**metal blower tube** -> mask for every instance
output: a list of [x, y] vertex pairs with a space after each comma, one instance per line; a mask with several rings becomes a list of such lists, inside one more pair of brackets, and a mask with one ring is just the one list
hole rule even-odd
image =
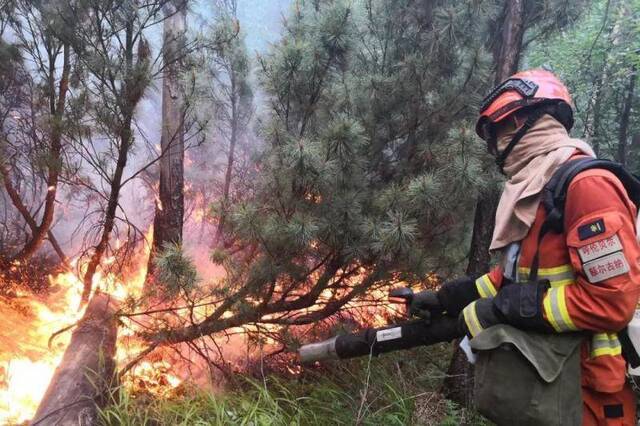
[[374, 329], [370, 328], [360, 332], [334, 337], [322, 342], [303, 345], [299, 350], [300, 361], [304, 364], [331, 359], [345, 359], [383, 353], [449, 341], [460, 336], [455, 318], [441, 317], [428, 322], [423, 320], [417, 320], [401, 324]]

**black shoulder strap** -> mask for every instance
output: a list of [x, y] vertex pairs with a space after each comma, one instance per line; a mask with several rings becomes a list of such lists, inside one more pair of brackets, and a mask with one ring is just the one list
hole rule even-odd
[[557, 170], [543, 189], [542, 200], [547, 216], [541, 228], [538, 238], [537, 247], [531, 267], [530, 280], [537, 281], [539, 257], [539, 247], [545, 235], [550, 231], [561, 233], [564, 229], [564, 212], [568, 189], [573, 178], [583, 171], [596, 168], [610, 171], [619, 179], [625, 188], [629, 197], [636, 205], [640, 206], [640, 180], [624, 168], [621, 164], [608, 160], [587, 157], [568, 161]]

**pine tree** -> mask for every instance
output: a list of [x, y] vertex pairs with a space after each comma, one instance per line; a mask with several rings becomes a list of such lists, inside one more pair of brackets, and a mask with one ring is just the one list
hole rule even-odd
[[[164, 342], [185, 341], [241, 324], [266, 322], [287, 325], [311, 324], [339, 311], [348, 303], [393, 281], [420, 282], [435, 269], [444, 274], [461, 266], [476, 193], [489, 185], [481, 160], [484, 148], [477, 142], [469, 123], [474, 114], [471, 103], [486, 89], [490, 60], [477, 33], [482, 26], [468, 26], [477, 12], [475, 4], [439, 5], [429, 11], [409, 0], [394, 2], [300, 2], [286, 23], [284, 39], [267, 55], [260, 58], [261, 80], [269, 107], [260, 132], [267, 145], [258, 162], [259, 175], [254, 184], [251, 198], [233, 205], [224, 228], [230, 245], [215, 252], [213, 257], [227, 268], [228, 275], [218, 293], [226, 300], [203, 322], [161, 331], [149, 338]], [[317, 310], [306, 309], [320, 303]]]

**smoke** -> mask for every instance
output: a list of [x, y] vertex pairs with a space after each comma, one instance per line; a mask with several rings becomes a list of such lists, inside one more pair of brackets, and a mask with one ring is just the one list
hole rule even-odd
[[[210, 203], [220, 198], [227, 158], [227, 149], [225, 139], [213, 121], [212, 106], [206, 99], [197, 99], [194, 115], [198, 117], [199, 123], [207, 123], [202, 133], [186, 143], [189, 147], [185, 154], [185, 217], [183, 245], [186, 252], [194, 261], [203, 280], [221, 278], [222, 268], [209, 261], [209, 254], [213, 241], [216, 223], [209, 215]], [[151, 84], [137, 108], [135, 118], [135, 146], [129, 155], [124, 180], [137, 176], [121, 188], [119, 217], [126, 220], [138, 230], [145, 231], [153, 221], [157, 191], [158, 170], [156, 164], [140, 172], [152, 160], [160, 154], [161, 120], [161, 75]], [[80, 254], [94, 243], [99, 227], [100, 213], [88, 214], [94, 212], [96, 204], [105, 202], [75, 187], [61, 185], [53, 232], [67, 255], [72, 258]], [[254, 92], [254, 107], [259, 110], [263, 100], [255, 75], [255, 55], [265, 53], [271, 44], [280, 37], [283, 19], [290, 6], [290, 0], [267, 2], [254, 0], [238, 2], [238, 17], [254, 67], [251, 74], [250, 83]], [[237, 170], [247, 169], [261, 143], [254, 130], [257, 117], [254, 117], [241, 132], [237, 162]], [[207, 2], [194, 2], [188, 20], [194, 26], [189, 29], [192, 37], [211, 21], [213, 15]], [[154, 57], [162, 47], [162, 33], [161, 24], [149, 29], [147, 36]], [[79, 172], [108, 195], [105, 181], [91, 168], [85, 166]], [[127, 228], [120, 221], [112, 240], [127, 238]], [[232, 177], [239, 188], [249, 184], [244, 173], [237, 173]], [[87, 235], [93, 236], [93, 240], [87, 239]]]

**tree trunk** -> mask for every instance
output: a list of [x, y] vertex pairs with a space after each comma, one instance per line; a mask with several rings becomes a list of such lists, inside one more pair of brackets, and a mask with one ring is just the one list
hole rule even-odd
[[221, 214], [216, 231], [215, 240], [215, 244], [219, 246], [227, 213], [231, 182], [235, 157], [235, 150], [237, 142], [238, 132], [238, 104], [239, 98], [237, 91], [235, 75], [235, 70], [230, 70], [231, 90], [231, 133], [230, 137], [228, 158], [223, 190]]
[[45, 426], [53, 425], [62, 426], [74, 426], [99, 425], [97, 408], [104, 406], [115, 386], [114, 379], [117, 330], [116, 303], [109, 295], [98, 293], [91, 300], [84, 315], [74, 332], [61, 362], [58, 366], [34, 417], [32, 425]]
[[624, 99], [622, 113], [620, 119], [618, 138], [618, 144], [617, 161], [624, 165], [627, 163], [627, 141], [630, 118], [634, 95], [637, 76], [637, 66], [633, 64], [626, 89], [626, 93]]
[[[23, 201], [19, 193], [10, 180], [9, 173], [7, 169], [2, 165], [0, 163], [0, 175], [4, 184], [5, 189], [14, 206], [21, 215], [29, 227], [34, 236], [38, 231], [38, 225]], [[47, 238], [66, 268], [70, 270], [71, 266], [68, 259], [51, 230], [47, 231]], [[7, 264], [11, 263], [0, 259], [0, 264], [4, 263]]]
[[131, 127], [132, 117], [128, 117], [121, 134], [120, 147], [118, 153], [118, 157], [115, 171], [110, 188], [110, 194], [104, 218], [104, 223], [100, 241], [95, 247], [94, 251], [83, 278], [83, 284], [82, 303], [87, 303], [92, 289], [93, 278], [103, 256], [107, 249], [110, 236], [115, 224], [115, 220], [123, 174], [126, 166], [129, 149], [132, 142]]
[[[511, 0], [504, 3], [503, 22], [500, 38], [495, 44], [493, 53], [496, 72], [495, 77], [495, 86], [517, 71], [521, 54], [524, 31], [524, 0]], [[497, 187], [481, 196], [477, 201], [467, 271], [467, 275], [478, 276], [488, 271], [490, 259], [489, 249], [494, 227], [495, 213], [499, 199], [499, 191]], [[459, 342], [454, 342], [454, 353], [443, 386], [443, 391], [446, 397], [465, 406], [470, 406], [473, 399], [473, 368], [467, 361], [463, 352], [459, 347]]]
[[152, 276], [154, 268], [154, 259], [166, 243], [176, 244], [182, 242], [182, 235], [184, 208], [184, 113], [184, 95], [180, 83], [181, 62], [177, 59], [183, 52], [186, 24], [186, 8], [177, 1], [168, 3], [165, 7], [166, 18], [164, 22], [163, 56], [165, 65], [163, 79], [162, 104], [162, 125], [160, 171], [159, 196], [155, 212], [154, 225], [153, 244], [148, 267], [148, 277]]

